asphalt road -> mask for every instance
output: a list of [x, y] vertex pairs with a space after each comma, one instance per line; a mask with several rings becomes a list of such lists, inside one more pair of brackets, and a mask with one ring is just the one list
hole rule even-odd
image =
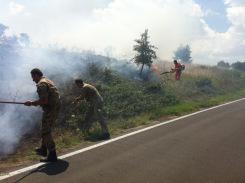
[[36, 169], [31, 172], [27, 172], [1, 181], [11, 183], [16, 182], [37, 183], [42, 182], [61, 183], [65, 182], [70, 183], [151, 183], [245, 183], [245, 100], [208, 111], [155, 128], [105, 145], [59, 161], [58, 163], [45, 165]]

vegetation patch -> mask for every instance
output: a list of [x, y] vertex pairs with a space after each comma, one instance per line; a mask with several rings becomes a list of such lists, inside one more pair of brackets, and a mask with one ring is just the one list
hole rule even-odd
[[[220, 104], [232, 100], [242, 98], [245, 94], [244, 84], [245, 80], [244, 73], [239, 71], [221, 71], [217, 68], [212, 68], [200, 67], [194, 68], [199, 70], [198, 72], [203, 74], [197, 75], [193, 72], [188, 71], [184, 72], [180, 81], [175, 81], [171, 75], [166, 82], [164, 77], [155, 72], [150, 73], [153, 79], [147, 81], [143, 80], [139, 80], [120, 73], [112, 69], [95, 64], [89, 64], [85, 73], [81, 73], [80, 77], [84, 79], [84, 81], [93, 85], [99, 90], [104, 99], [104, 112], [108, 119], [108, 125], [112, 136], [117, 136], [126, 133], [130, 130], [149, 125], [154, 121], [173, 116], [179, 116], [205, 108]], [[80, 147], [83, 143], [85, 146], [98, 141], [98, 137], [101, 133], [100, 127], [97, 122], [93, 124], [89, 133], [84, 135], [81, 128], [87, 108], [86, 102], [82, 102], [75, 104], [72, 103], [73, 100], [79, 93], [73, 85], [73, 80], [68, 80], [61, 89], [63, 105], [60, 118], [54, 133], [58, 153], [61, 154]], [[40, 144], [38, 140], [28, 142], [22, 145], [29, 148], [21, 148], [16, 152], [1, 160], [0, 170], [30, 163], [34, 161], [38, 161], [39, 157], [34, 153], [33, 149]]]

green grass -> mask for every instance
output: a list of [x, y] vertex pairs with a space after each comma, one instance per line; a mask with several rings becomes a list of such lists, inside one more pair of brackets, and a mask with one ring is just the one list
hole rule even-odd
[[205, 108], [211, 107], [217, 105], [230, 101], [242, 98], [245, 96], [245, 89], [239, 91], [232, 93], [234, 94], [226, 94], [208, 98], [210, 99], [199, 99], [198, 101], [194, 101], [190, 102], [182, 103], [171, 106], [160, 108], [157, 109], [151, 113], [151, 115], [150, 119], [156, 119], [162, 116], [167, 115], [173, 115], [178, 116], [195, 111]]

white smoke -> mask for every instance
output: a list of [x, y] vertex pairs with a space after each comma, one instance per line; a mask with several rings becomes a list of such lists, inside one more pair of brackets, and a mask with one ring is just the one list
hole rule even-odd
[[[103, 56], [97, 55], [90, 52], [62, 49], [55, 46], [47, 48], [33, 47], [27, 34], [13, 35], [9, 36], [5, 34], [9, 27], [0, 24], [0, 89], [0, 100], [23, 102], [29, 100], [37, 100], [36, 86], [31, 77], [30, 72], [33, 68], [40, 68], [46, 76], [51, 77], [60, 89], [59, 87], [64, 87], [66, 82], [70, 81], [75, 77], [83, 74], [89, 63], [94, 63], [101, 66], [113, 69], [122, 74], [133, 77], [138, 74], [138, 69], [136, 65], [131, 62], [121, 61]], [[37, 126], [41, 118], [41, 108], [29, 107], [22, 105], [14, 105], [0, 104], [0, 156], [14, 152], [17, 146], [24, 135], [32, 132], [33, 128]]]
[[[37, 67], [47, 74], [59, 74], [64, 77], [58, 79], [61, 80], [72, 76], [72, 74], [75, 62], [81, 61], [78, 54], [71, 54], [64, 50], [56, 49], [33, 48], [29, 45], [30, 41], [28, 35], [24, 34], [8, 36], [6, 33], [9, 27], [0, 24], [0, 74], [0, 100], [9, 101], [24, 102], [28, 100], [36, 100], [37, 98], [35, 83], [32, 80], [30, 73], [31, 69]], [[31, 107], [20, 105], [0, 104], [0, 156], [14, 152], [24, 134], [30, 133], [40, 120], [41, 108]], [[76, 57], [78, 58], [71, 58]]]

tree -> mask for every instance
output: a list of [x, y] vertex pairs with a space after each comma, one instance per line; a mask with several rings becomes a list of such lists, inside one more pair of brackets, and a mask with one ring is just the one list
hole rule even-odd
[[234, 69], [240, 71], [245, 72], [245, 62], [242, 62], [238, 61], [234, 63], [230, 66]]
[[18, 60], [18, 59], [20, 55], [20, 51], [23, 47], [22, 43], [21, 45], [22, 40], [28, 41], [26, 40], [29, 38], [27, 34], [22, 33], [20, 36], [14, 35], [6, 35], [6, 31], [8, 30], [8, 27], [0, 23], [0, 72], [2, 73], [6, 71], [6, 67], [7, 67], [10, 65], [15, 64], [16, 60]]
[[21, 33], [19, 37], [19, 41], [21, 45], [25, 46], [29, 46], [30, 42], [30, 40], [29, 35], [25, 33]]
[[0, 23], [0, 37], [2, 37], [3, 36], [6, 29], [8, 29], [8, 27]]
[[187, 63], [191, 63], [192, 61], [191, 53], [191, 49], [189, 45], [187, 44], [186, 46], [180, 45], [174, 53], [174, 57], [173, 58], [177, 60], [179, 59], [183, 62]]
[[217, 66], [221, 68], [228, 69], [230, 68], [230, 64], [227, 62], [225, 62], [222, 60], [218, 62], [217, 65]]
[[140, 39], [136, 39], [135, 42], [138, 44], [134, 45], [133, 50], [137, 52], [134, 58], [134, 62], [138, 65], [142, 65], [140, 71], [140, 75], [142, 75], [142, 71], [143, 71], [145, 65], [146, 65], [150, 68], [153, 62], [154, 61], [152, 60], [157, 58], [156, 53], [154, 49], [158, 49], [156, 47], [150, 44], [149, 39], [148, 33], [148, 29], [146, 29], [144, 33], [141, 34], [141, 38]]

